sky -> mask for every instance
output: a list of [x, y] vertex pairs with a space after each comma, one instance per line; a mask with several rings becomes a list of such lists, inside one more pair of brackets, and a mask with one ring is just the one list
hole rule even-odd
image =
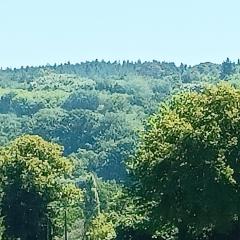
[[177, 64], [184, 63], [191, 65], [209, 61], [219, 63], [228, 57], [233, 60], [240, 58], [240, 0], [234, 0], [20, 0], [0, 0], [0, 67], [9, 67], [32, 66], [59, 63], [63, 63], [69, 61], [73, 63], [89, 60], [102, 59], [111, 61], [118, 60], [146, 60], [173, 61]]

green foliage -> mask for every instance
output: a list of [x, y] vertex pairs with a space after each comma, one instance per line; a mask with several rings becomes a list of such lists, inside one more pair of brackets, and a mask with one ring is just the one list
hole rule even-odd
[[[86, 231], [92, 233], [95, 238], [115, 234], [117, 239], [148, 239], [154, 238], [175, 239], [181, 221], [193, 223], [186, 230], [195, 239], [199, 238], [225, 227], [236, 211], [229, 204], [230, 196], [236, 196], [230, 191], [231, 187], [237, 185], [235, 168], [220, 158], [227, 154], [223, 151], [218, 159], [218, 165], [213, 164], [208, 168], [203, 164], [184, 165], [181, 161], [174, 161], [175, 155], [182, 154], [180, 158], [193, 155], [197, 162], [203, 162], [205, 158], [199, 159], [209, 148], [208, 143], [216, 141], [214, 148], [221, 148], [224, 144], [216, 139], [224, 128], [226, 133], [222, 138], [230, 141], [227, 133], [237, 129], [229, 123], [220, 125], [214, 106], [207, 105], [212, 112], [208, 115], [204, 105], [210, 103], [211, 96], [205, 94], [207, 90], [203, 90], [206, 83], [218, 83], [220, 76], [238, 88], [240, 84], [239, 78], [240, 66], [228, 59], [223, 64], [203, 63], [193, 66], [182, 64], [178, 67], [173, 63], [155, 61], [149, 62], [131, 61], [116, 62], [94, 61], [77, 64], [67, 63], [63, 64], [0, 70], [0, 145], [5, 146], [2, 151], [9, 156], [10, 141], [24, 134], [38, 135], [63, 146], [65, 156], [70, 155], [68, 159], [62, 156], [62, 150], [47, 150], [43, 151], [51, 155], [55, 151], [64, 162], [73, 162], [76, 166], [73, 175], [63, 174], [61, 178], [48, 173], [53, 167], [49, 165], [36, 164], [38, 157], [33, 154], [21, 156], [22, 162], [16, 162], [16, 168], [24, 173], [19, 175], [19, 182], [27, 185], [23, 189], [16, 185], [14, 191], [9, 191], [9, 195], [18, 201], [27, 197], [21, 192], [29, 188], [34, 190], [26, 207], [35, 206], [35, 202], [43, 202], [33, 211], [47, 213], [54, 231], [60, 238], [63, 234], [63, 224], [66, 210], [68, 219], [69, 237], [75, 239], [81, 239]], [[187, 94], [173, 100], [166, 107], [162, 106], [161, 113], [165, 118], [165, 130], [158, 132], [161, 125], [157, 123], [161, 117], [153, 117], [147, 128], [157, 130], [152, 132], [153, 139], [151, 151], [146, 151], [146, 156], [156, 158], [152, 164], [141, 165], [142, 176], [147, 182], [134, 186], [130, 193], [123, 192], [123, 186], [130, 183], [124, 161], [134, 153], [139, 131], [143, 130], [145, 119], [157, 110], [161, 102], [170, 99], [169, 95], [183, 91]], [[197, 203], [188, 204], [196, 195], [195, 184], [192, 180], [200, 172], [204, 170], [208, 178], [204, 178], [205, 181], [214, 179], [216, 173], [219, 186], [205, 183], [207, 188], [215, 190], [206, 194], [207, 200], [200, 193], [198, 199], [211, 205], [195, 214]], [[168, 192], [162, 206], [167, 205], [166, 211], [160, 211], [158, 193], [162, 189], [158, 187], [159, 171], [163, 168], [167, 175], [172, 167], [174, 168], [170, 175], [176, 178], [171, 183], [166, 180], [164, 191]], [[196, 173], [181, 178], [181, 186], [189, 181], [189, 185], [178, 197], [184, 198], [180, 203], [181, 209], [176, 203], [174, 192], [178, 185], [176, 174], [180, 172], [184, 174], [193, 168]], [[190, 152], [185, 152], [178, 146], [179, 142], [191, 135], [195, 130], [199, 132], [191, 143], [185, 142]], [[41, 149], [41, 142], [32, 145], [23, 139], [22, 145], [35, 149]], [[79, 199], [78, 190], [70, 194], [76, 184], [84, 189], [84, 194]], [[158, 166], [159, 156], [169, 156], [169, 161], [164, 159]], [[68, 185], [70, 193], [63, 194], [63, 185]], [[219, 205], [223, 207], [224, 218], [217, 211]], [[145, 196], [135, 199], [135, 190]], [[210, 201], [210, 196], [217, 196], [216, 204]], [[46, 225], [45, 215], [38, 221]], [[167, 203], [176, 206], [169, 212]], [[203, 216], [208, 210], [210, 217], [206, 220]], [[225, 109], [225, 105], [216, 105], [216, 108]], [[199, 130], [193, 123], [198, 120]], [[209, 154], [214, 158], [218, 153], [213, 154], [210, 150]], [[153, 181], [155, 185], [151, 189], [149, 186]], [[52, 178], [57, 185], [51, 185]], [[158, 147], [162, 155], [157, 155]], [[55, 193], [55, 187], [61, 188]], [[220, 194], [220, 189], [227, 194]], [[19, 199], [14, 196], [19, 193]], [[67, 200], [68, 194], [72, 197]], [[11, 155], [12, 160], [17, 159]], [[29, 158], [35, 159], [28, 162]], [[226, 102], [232, 101], [226, 98]], [[204, 144], [199, 144], [204, 140]]]
[[33, 91], [14, 89], [15, 90], [7, 89], [1, 89], [0, 92], [1, 99], [0, 100], [0, 112], [5, 114], [8, 113], [13, 113], [17, 115], [18, 116], [28, 115], [29, 116], [33, 115], [40, 110], [44, 108], [49, 108], [56, 107], [62, 104], [63, 99], [65, 99], [69, 94], [60, 90], [54, 91]]
[[104, 214], [100, 214], [91, 222], [91, 226], [90, 227], [89, 232], [87, 232], [87, 239], [92, 240], [111, 240], [115, 239], [116, 235], [114, 228], [114, 226], [110, 219], [105, 215]]
[[150, 206], [149, 217], [155, 219], [162, 219], [178, 227], [180, 239], [187, 239], [187, 233], [192, 231], [197, 234], [210, 227], [216, 232], [229, 231], [235, 218], [240, 214], [237, 203], [239, 196], [239, 185], [240, 173], [238, 167], [238, 158], [240, 122], [240, 92], [227, 85], [222, 84], [206, 88], [199, 93], [188, 92], [174, 96], [167, 104], [162, 104], [159, 113], [150, 118], [146, 129], [142, 136], [142, 140], [135, 157], [127, 164], [137, 182], [135, 190], [144, 202]]
[[47, 235], [45, 226], [54, 209], [49, 209], [49, 204], [60, 201], [67, 205], [69, 205], [77, 199], [81, 200], [81, 191], [74, 186], [63, 182], [64, 177], [71, 173], [72, 167], [71, 162], [62, 156], [62, 148], [58, 145], [46, 142], [39, 137], [26, 135], [15, 140], [8, 146], [2, 149], [1, 153], [2, 159], [4, 181], [2, 182], [3, 196], [1, 206], [1, 212], [4, 217], [3, 222], [5, 229], [4, 236], [25, 239], [42, 239]]
[[80, 90], [79, 91], [73, 92], [65, 102], [64, 102], [62, 107], [65, 109], [69, 110], [76, 109], [88, 109], [93, 111], [97, 109], [99, 105], [99, 98], [96, 92], [92, 91]]
[[25, 117], [20, 118], [13, 114], [0, 114], [0, 144], [1, 146], [6, 145], [10, 141], [23, 134], [23, 131], [26, 119]]
[[227, 58], [226, 61], [223, 62], [221, 66], [221, 70], [220, 77], [222, 79], [226, 79], [228, 76], [233, 74], [233, 72], [234, 74], [236, 70], [235, 65], [235, 63], [231, 62], [229, 58]]
[[39, 135], [45, 139], [52, 141], [64, 146], [64, 154], [72, 154], [82, 151], [95, 154], [95, 158], [86, 164], [88, 171], [95, 171], [97, 175], [106, 179], [115, 179], [123, 182], [126, 178], [126, 173], [123, 161], [133, 152], [136, 139], [136, 132], [143, 128], [143, 122], [148, 115], [156, 111], [160, 102], [174, 91], [179, 90], [179, 86], [185, 86], [184, 74], [191, 76], [187, 81], [189, 85], [196, 84], [197, 81], [202, 82], [214, 81], [220, 75], [220, 65], [205, 63], [192, 67], [184, 65], [178, 67], [173, 63], [160, 62], [156, 61], [148, 62], [108, 62], [95, 60], [97, 61], [75, 64], [68, 63], [59, 65], [47, 66], [0, 70], [0, 110], [2, 121], [0, 133], [0, 144], [6, 144], [16, 137], [26, 133]]

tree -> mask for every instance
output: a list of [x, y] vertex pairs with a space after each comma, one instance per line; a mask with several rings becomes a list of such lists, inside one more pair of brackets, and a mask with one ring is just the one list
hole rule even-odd
[[106, 215], [101, 213], [91, 222], [91, 225], [88, 233], [87, 234], [87, 239], [90, 240], [100, 240], [98, 239], [107, 240], [112, 240], [116, 238], [116, 234], [114, 228], [114, 226], [111, 220], [107, 218], [107, 216]]
[[81, 191], [73, 185], [66, 182], [65, 177], [71, 173], [72, 167], [71, 162], [62, 156], [62, 149], [59, 145], [47, 142], [37, 136], [26, 135], [18, 138], [9, 145], [1, 150], [1, 154], [3, 169], [3, 175], [4, 179], [2, 188], [3, 194], [1, 206], [5, 230], [4, 234], [5, 238], [10, 239], [20, 238], [23, 240], [36, 240], [45, 239], [47, 232], [47, 228], [53, 221], [49, 216], [53, 215], [54, 209], [48, 208], [52, 203], [56, 203], [60, 201], [65, 202], [70, 202], [77, 198], [81, 199]]
[[70, 95], [68, 99], [64, 102], [62, 106], [63, 108], [68, 110], [77, 109], [88, 109], [93, 111], [97, 109], [99, 105], [99, 98], [95, 91], [83, 90], [78, 90]]
[[239, 227], [240, 210], [239, 206], [240, 188], [239, 152], [240, 146], [240, 91], [235, 89], [228, 85], [221, 84], [216, 86], [207, 87], [199, 93], [193, 92], [186, 92], [175, 96], [167, 103], [162, 104], [159, 113], [151, 117], [142, 136], [142, 140], [134, 158], [128, 162], [128, 166], [135, 182], [135, 191], [140, 198], [139, 202], [146, 205], [152, 223], [162, 221], [176, 226], [179, 231], [179, 239], [188, 239], [188, 236], [197, 235], [213, 230], [217, 233], [230, 231], [233, 226]]
[[221, 66], [220, 78], [223, 79], [225, 79], [230, 75], [234, 73], [236, 69], [235, 67], [235, 63], [231, 62], [229, 58], [227, 58], [226, 61], [223, 62]]

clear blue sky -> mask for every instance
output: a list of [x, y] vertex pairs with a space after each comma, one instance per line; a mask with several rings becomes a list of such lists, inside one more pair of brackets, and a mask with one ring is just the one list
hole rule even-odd
[[139, 59], [146, 60], [158, 59], [156, 60], [174, 61], [178, 64], [182, 62], [192, 65], [203, 61], [222, 62], [227, 56], [234, 60], [240, 57], [240, 0], [235, 0], [1, 0], [0, 5], [0, 67], [49, 64], [69, 61], [74, 62], [97, 59], [114, 60], [121, 60], [126, 59], [135, 60]]

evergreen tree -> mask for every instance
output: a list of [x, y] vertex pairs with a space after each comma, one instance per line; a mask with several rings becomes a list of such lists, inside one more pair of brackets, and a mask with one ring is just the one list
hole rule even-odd
[[229, 58], [227, 58], [226, 61], [223, 62], [221, 66], [220, 78], [222, 79], [226, 79], [229, 76], [235, 73], [236, 68], [235, 67], [235, 63], [231, 62]]

